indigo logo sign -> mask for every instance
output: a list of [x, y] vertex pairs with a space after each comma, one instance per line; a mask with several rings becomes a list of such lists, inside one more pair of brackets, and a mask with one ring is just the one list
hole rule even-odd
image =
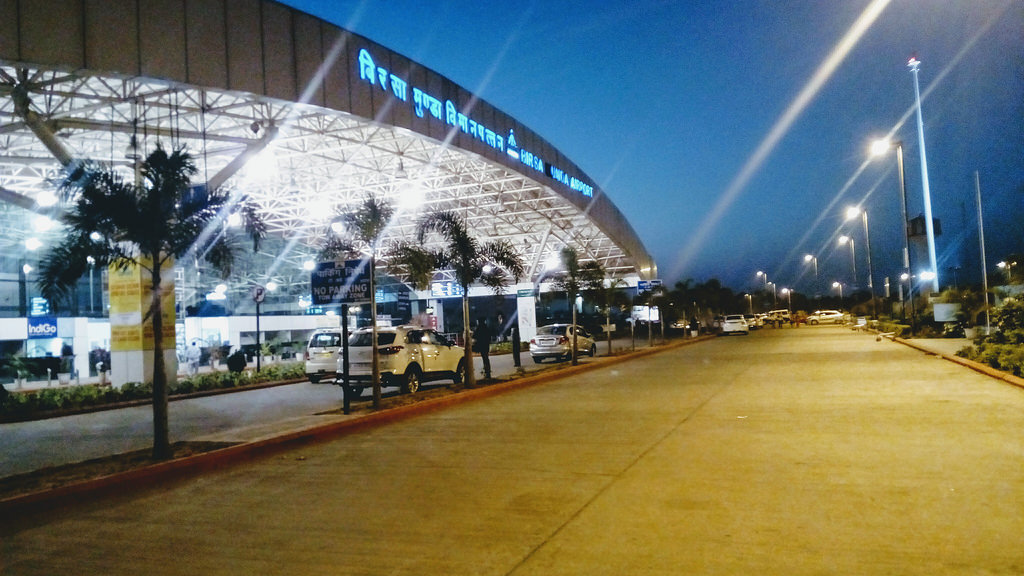
[[58, 331], [56, 318], [51, 316], [28, 317], [28, 339], [47, 338], [52, 338], [57, 336]]

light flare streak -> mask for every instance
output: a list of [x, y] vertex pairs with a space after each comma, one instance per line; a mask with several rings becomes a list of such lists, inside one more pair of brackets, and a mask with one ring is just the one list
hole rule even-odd
[[703, 219], [694, 236], [683, 250], [672, 272], [671, 276], [681, 276], [681, 272], [686, 268], [705, 242], [710, 233], [737, 199], [754, 175], [761, 167], [782, 138], [861, 38], [892, 0], [874, 0], [862, 13], [815, 72], [808, 82], [778, 120], [728, 187], [707, 217]]

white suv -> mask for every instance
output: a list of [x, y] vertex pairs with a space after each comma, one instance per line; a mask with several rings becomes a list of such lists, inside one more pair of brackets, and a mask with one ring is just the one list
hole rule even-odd
[[835, 310], [819, 310], [808, 316], [807, 323], [812, 325], [830, 323], [840, 323], [844, 321], [845, 316], [842, 312]]
[[336, 367], [342, 347], [342, 330], [338, 329], [318, 329], [310, 337], [305, 354], [305, 373], [310, 382], [315, 384], [324, 379], [334, 379], [336, 375]]
[[[392, 386], [400, 386], [404, 392], [416, 392], [423, 381], [451, 378], [456, 385], [464, 381], [466, 371], [463, 349], [435, 331], [416, 326], [377, 327], [379, 366], [382, 384]], [[355, 331], [349, 338], [349, 380], [352, 387], [360, 389], [370, 384], [372, 380], [372, 329], [367, 327]], [[342, 379], [343, 359], [339, 357], [337, 361], [338, 380]]]

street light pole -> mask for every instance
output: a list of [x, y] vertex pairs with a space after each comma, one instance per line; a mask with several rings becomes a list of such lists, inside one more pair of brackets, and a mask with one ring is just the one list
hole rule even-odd
[[936, 257], [933, 220], [930, 195], [925, 144], [924, 138], [918, 75], [918, 69], [921, 62], [915, 57], [911, 57], [907, 64], [911, 71], [914, 79], [916, 118], [917, 122], [923, 187], [925, 226], [929, 260], [932, 275], [932, 292], [939, 292], [939, 278]]
[[976, 196], [981, 260], [981, 268], [983, 284], [983, 295], [985, 299], [986, 328], [985, 335], [991, 334], [987, 273], [986, 254], [984, 237], [980, 183], [979, 171], [975, 171]]
[[842, 283], [838, 281], [834, 281], [832, 285], [833, 288], [837, 288], [840, 296], [840, 307], [842, 308], [844, 304], [843, 297], [843, 292]]
[[856, 217], [858, 213], [862, 217], [867, 255], [868, 273], [868, 285], [872, 303], [873, 318], [877, 320], [877, 304], [875, 300], [875, 294], [873, 288], [873, 272], [871, 255], [870, 238], [867, 211], [856, 207], [852, 207], [847, 210], [847, 219]]
[[911, 335], [915, 330], [915, 318], [916, 314], [913, 293], [913, 276], [911, 270], [911, 265], [909, 245], [909, 233], [907, 199], [906, 181], [902, 141], [891, 142], [887, 140], [878, 140], [872, 146], [872, 152], [876, 155], [882, 154], [894, 147], [896, 148], [899, 180], [902, 203], [903, 233], [903, 258], [904, 272], [908, 280], [908, 293], [911, 309]]
[[805, 254], [804, 259], [805, 263], [809, 262], [813, 263], [814, 274], [815, 278], [814, 290], [816, 299], [820, 299], [820, 286], [818, 274], [818, 261], [815, 255], [809, 254]]
[[855, 249], [854, 238], [844, 235], [839, 237], [839, 245], [849, 244], [851, 251], [852, 285], [857, 286], [857, 277], [856, 264]]

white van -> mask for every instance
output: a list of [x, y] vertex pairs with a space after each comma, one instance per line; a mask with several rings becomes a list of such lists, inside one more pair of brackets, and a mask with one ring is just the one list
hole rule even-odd
[[305, 372], [308, 379], [315, 384], [324, 379], [336, 380], [337, 376], [337, 366], [342, 350], [342, 331], [339, 327], [332, 329], [318, 329], [310, 337], [305, 354]]

